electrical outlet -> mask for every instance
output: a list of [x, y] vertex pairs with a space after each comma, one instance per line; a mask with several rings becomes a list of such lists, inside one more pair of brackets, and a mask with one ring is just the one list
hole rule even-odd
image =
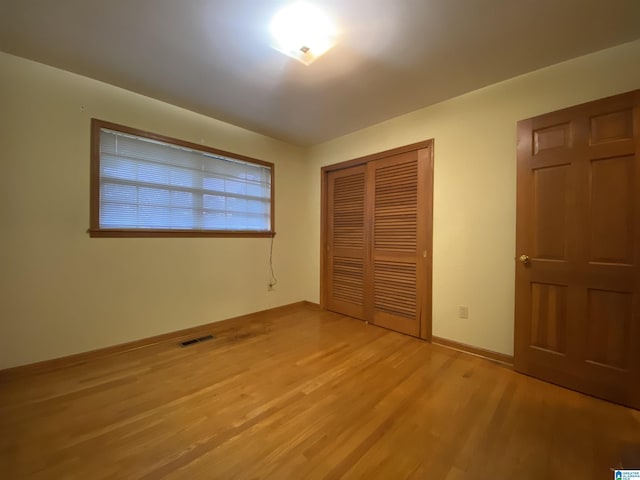
[[458, 309], [458, 315], [460, 319], [468, 319], [469, 317], [469, 310], [467, 306], [459, 306]]

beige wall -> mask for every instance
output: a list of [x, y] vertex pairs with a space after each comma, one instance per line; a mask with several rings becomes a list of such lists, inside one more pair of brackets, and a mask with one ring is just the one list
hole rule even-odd
[[[312, 220], [308, 238], [319, 249], [319, 203], [320, 167], [426, 139], [435, 138], [433, 290], [433, 333], [437, 336], [508, 354], [513, 353], [516, 160], [516, 122], [521, 119], [602, 97], [640, 88], [640, 41], [628, 44], [556, 65], [431, 106], [314, 147], [309, 154], [311, 183], [310, 196]], [[469, 306], [469, 320], [457, 319], [458, 305]], [[318, 301], [318, 283], [308, 293], [309, 300]], [[318, 282], [319, 263], [315, 259], [313, 279]]]
[[[0, 223], [0, 369], [121, 343], [301, 300], [319, 301], [320, 166], [427, 139], [435, 138], [434, 284], [433, 302], [434, 335], [505, 353], [512, 353], [513, 322], [515, 199], [515, 123], [519, 119], [640, 87], [640, 40], [525, 75], [397, 118], [341, 138], [304, 150], [161, 102], [73, 74], [0, 53]], [[89, 118], [95, 117], [274, 162], [276, 166], [276, 236], [274, 254], [279, 283], [274, 292], [267, 292], [269, 240], [265, 239], [92, 239], [87, 236], [89, 196]], [[469, 305], [470, 319], [457, 319], [457, 305]]]
[[[234, 126], [80, 76], [0, 53], [0, 193], [0, 224], [0, 369], [116, 344], [303, 300], [309, 289], [297, 271], [300, 263], [307, 260], [306, 245], [299, 240], [297, 219], [306, 215], [306, 205], [298, 200], [306, 195], [306, 173], [302, 150]], [[95, 117], [275, 162], [276, 212], [275, 267], [279, 282], [274, 292], [267, 292], [269, 239], [92, 239], [85, 233], [89, 222], [89, 118]]]

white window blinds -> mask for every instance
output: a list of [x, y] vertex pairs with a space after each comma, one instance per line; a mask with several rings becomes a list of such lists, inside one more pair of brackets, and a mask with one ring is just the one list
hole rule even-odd
[[270, 166], [235, 159], [126, 133], [101, 128], [99, 154], [99, 228], [104, 229], [144, 229], [266, 232], [271, 230], [271, 182], [272, 174]]

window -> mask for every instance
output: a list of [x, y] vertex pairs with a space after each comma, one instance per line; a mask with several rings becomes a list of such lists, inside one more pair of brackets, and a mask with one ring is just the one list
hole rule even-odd
[[91, 183], [91, 236], [273, 236], [273, 164], [154, 134], [94, 119], [92, 123]]

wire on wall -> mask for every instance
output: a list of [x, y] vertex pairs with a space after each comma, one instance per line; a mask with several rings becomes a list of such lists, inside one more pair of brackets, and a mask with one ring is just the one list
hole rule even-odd
[[270, 272], [269, 289], [273, 289], [278, 282], [276, 275], [275, 277], [273, 262], [273, 251], [275, 234], [271, 236], [270, 253], [269, 262]]

